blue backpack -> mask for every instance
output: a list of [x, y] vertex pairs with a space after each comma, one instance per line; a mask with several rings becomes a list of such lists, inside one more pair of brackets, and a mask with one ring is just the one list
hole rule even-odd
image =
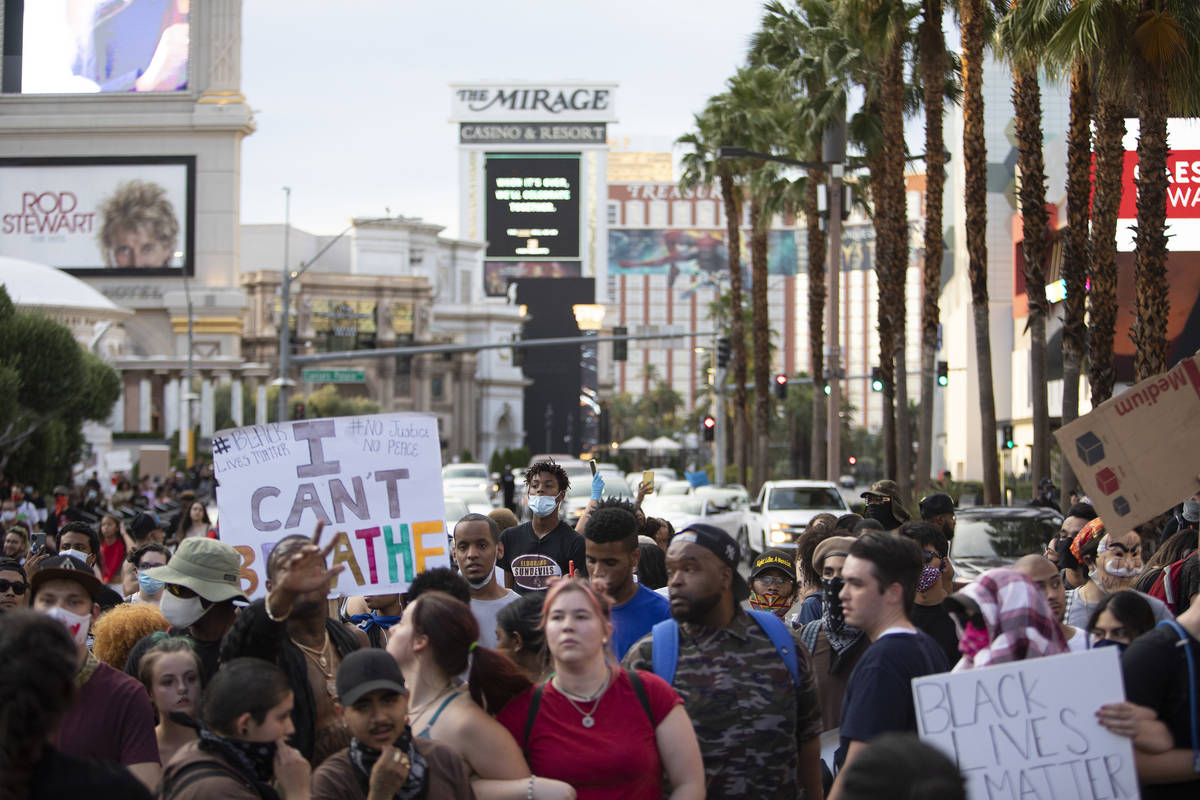
[[[669, 684], [673, 684], [678, 659], [679, 645], [679, 630], [674, 618], [657, 623], [653, 628], [652, 669], [655, 674]], [[769, 638], [787, 667], [796, 686], [800, 686], [799, 665], [794, 640], [788, 627], [776, 616], [769, 612], [750, 610], [749, 614]]]

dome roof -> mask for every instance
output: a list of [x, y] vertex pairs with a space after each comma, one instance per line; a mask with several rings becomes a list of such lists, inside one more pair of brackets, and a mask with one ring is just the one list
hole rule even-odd
[[54, 267], [21, 259], [0, 256], [0, 285], [4, 286], [17, 307], [72, 311], [103, 319], [123, 318], [132, 315], [129, 311], [115, 304], [87, 283]]

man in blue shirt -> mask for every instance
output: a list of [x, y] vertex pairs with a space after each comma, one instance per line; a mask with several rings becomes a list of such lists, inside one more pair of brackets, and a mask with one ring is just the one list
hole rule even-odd
[[[913, 678], [947, 671], [949, 667], [942, 649], [933, 638], [920, 631], [909, 621], [923, 564], [921, 551], [913, 540], [871, 530], [854, 541], [841, 571], [844, 585], [840, 595], [845, 623], [863, 630], [871, 643], [851, 673], [844, 696], [840, 729], [841, 742], [835, 759], [843, 771], [873, 738], [886, 732], [918, 732], [910, 685]], [[829, 797], [833, 800], [839, 796], [840, 771]]]
[[587, 571], [595, 587], [612, 597], [613, 651], [619, 661], [631, 646], [650, 631], [656, 623], [671, 618], [668, 599], [634, 581], [634, 572], [640, 557], [637, 534], [637, 519], [629, 510], [619, 505], [602, 505], [591, 513], [585, 528]]

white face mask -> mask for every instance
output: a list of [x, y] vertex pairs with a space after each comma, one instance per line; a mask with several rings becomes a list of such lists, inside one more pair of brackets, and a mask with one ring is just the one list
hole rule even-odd
[[549, 516], [554, 513], [558, 505], [557, 496], [534, 495], [528, 498], [528, 506], [532, 513], [538, 517], [543, 518]]
[[164, 591], [160, 603], [160, 610], [163, 616], [173, 628], [186, 628], [192, 625], [204, 615], [206, 611], [199, 596], [183, 599], [177, 597], [168, 591]]
[[57, 620], [65, 626], [77, 645], [85, 645], [91, 622], [91, 615], [79, 615], [60, 607], [55, 607], [45, 612], [47, 616]]

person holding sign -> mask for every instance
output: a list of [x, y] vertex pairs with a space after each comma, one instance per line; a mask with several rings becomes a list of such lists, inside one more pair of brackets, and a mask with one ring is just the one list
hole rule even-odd
[[505, 570], [507, 586], [522, 594], [532, 591], [544, 591], [553, 578], [577, 573], [587, 577], [585, 538], [560, 519], [561, 505], [571, 484], [565, 470], [551, 459], [533, 464], [525, 474], [529, 508], [533, 516], [531, 521], [503, 531], [500, 538], [503, 554], [496, 562]]
[[[319, 547], [323, 525], [319, 522], [313, 537], [289, 536], [278, 542], [267, 560], [267, 598], [253, 602], [242, 610], [221, 646], [222, 663], [247, 655], [277, 664], [286, 674], [295, 697], [295, 745], [314, 766], [347, 744], [349, 736], [337, 720], [334, 707], [336, 670], [345, 656], [367, 644], [365, 634], [328, 617], [326, 599], [331, 582], [343, 567], [326, 568], [326, 560], [335, 543]], [[186, 539], [183, 544], [206, 539]]]
[[[845, 622], [863, 630], [871, 642], [847, 683], [840, 727], [840, 744], [835, 760], [843, 772], [875, 737], [888, 732], [917, 732], [917, 722], [910, 689], [912, 678], [948, 671], [949, 666], [940, 646], [928, 635], [918, 630], [909, 619], [923, 565], [921, 552], [913, 540], [871, 530], [853, 542], [841, 572], [845, 585], [840, 595]], [[839, 798], [841, 771], [830, 793], [831, 800]]]

